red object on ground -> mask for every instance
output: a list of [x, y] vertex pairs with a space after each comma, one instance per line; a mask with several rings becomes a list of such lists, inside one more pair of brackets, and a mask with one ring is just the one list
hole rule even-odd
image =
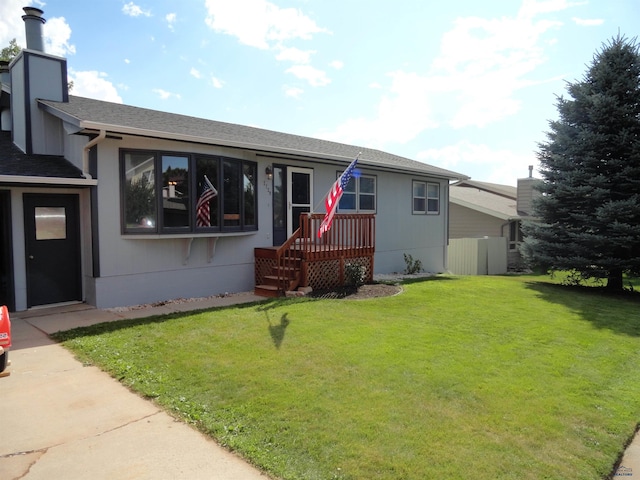
[[4, 350], [8, 350], [11, 346], [11, 324], [8, 310], [5, 304], [0, 309], [0, 345]]
[[5, 370], [9, 364], [8, 355], [8, 351], [11, 346], [11, 326], [9, 314], [6, 305], [3, 305], [0, 309], [0, 378], [9, 375]]

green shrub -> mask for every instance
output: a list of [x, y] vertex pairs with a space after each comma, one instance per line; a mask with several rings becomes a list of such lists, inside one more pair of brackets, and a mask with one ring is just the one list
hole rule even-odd
[[410, 254], [404, 254], [404, 259], [406, 266], [404, 273], [408, 274], [412, 274], [419, 273], [423, 270], [421, 261], [418, 259], [414, 260]]
[[346, 263], [345, 266], [345, 278], [347, 286], [353, 286], [358, 288], [364, 284], [365, 278], [366, 270], [364, 266], [353, 263]]

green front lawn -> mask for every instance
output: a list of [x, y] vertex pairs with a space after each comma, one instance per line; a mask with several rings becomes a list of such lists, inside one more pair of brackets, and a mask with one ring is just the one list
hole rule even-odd
[[640, 420], [640, 302], [637, 294], [610, 298], [595, 291], [557, 286], [547, 277], [444, 277], [405, 284], [405, 292], [398, 296], [371, 300], [268, 300], [258, 304], [103, 325], [62, 333], [58, 337], [82, 359], [100, 366], [128, 386], [217, 439], [275, 477], [290, 479], [598, 479], [608, 476]]

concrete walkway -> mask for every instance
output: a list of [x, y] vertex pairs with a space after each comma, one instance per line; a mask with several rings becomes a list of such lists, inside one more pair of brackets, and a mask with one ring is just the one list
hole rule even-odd
[[[13, 347], [10, 353], [11, 366], [6, 370], [10, 375], [0, 379], [0, 480], [47, 480], [54, 479], [77, 480], [127, 479], [180, 480], [267, 480], [266, 476], [194, 429], [174, 419], [152, 403], [141, 398], [95, 367], [85, 367], [64, 348], [50, 340], [49, 334], [63, 330], [105, 322], [250, 302], [265, 299], [248, 293], [218, 298], [124, 311], [104, 311], [80, 304], [11, 314]], [[626, 450], [620, 466], [613, 479], [640, 480], [640, 433]]]
[[95, 367], [85, 367], [64, 348], [50, 340], [47, 334], [79, 326], [175, 311], [189, 310], [256, 300], [253, 295], [243, 294], [193, 303], [173, 304], [155, 308], [122, 312], [109, 312], [79, 305], [11, 314], [13, 347], [9, 356], [11, 364], [6, 371], [10, 375], [0, 378], [0, 479], [42, 480], [167, 479], [265, 480], [267, 477], [241, 459], [187, 425], [175, 420], [152, 403], [141, 398]]

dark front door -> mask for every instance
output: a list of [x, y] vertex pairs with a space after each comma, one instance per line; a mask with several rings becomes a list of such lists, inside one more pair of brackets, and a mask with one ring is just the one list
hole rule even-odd
[[11, 312], [15, 309], [14, 299], [13, 274], [12, 238], [10, 199], [10, 191], [1, 191], [0, 194], [0, 292], [0, 305], [6, 305]]
[[281, 246], [287, 239], [287, 198], [286, 167], [277, 165], [273, 166], [273, 180], [272, 184], [273, 190], [273, 246]]
[[24, 202], [27, 290], [27, 307], [82, 300], [81, 285], [79, 215], [78, 196], [63, 194], [24, 194]]

